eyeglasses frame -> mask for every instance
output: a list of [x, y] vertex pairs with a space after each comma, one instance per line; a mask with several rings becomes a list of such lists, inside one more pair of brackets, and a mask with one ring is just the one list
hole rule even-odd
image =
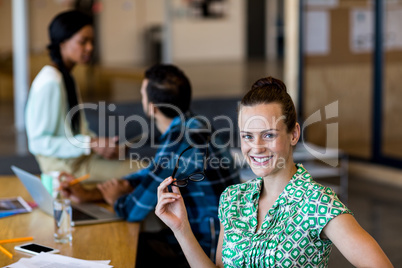
[[[202, 172], [195, 172], [182, 179], [178, 180], [176, 180], [171, 184], [172, 186], [181, 187], [186, 187], [188, 184], [188, 180], [195, 181], [195, 182], [204, 180], [206, 176], [205, 173], [207, 166], [207, 160], [209, 157], [208, 145], [210, 140], [210, 138], [209, 136], [205, 145], [206, 146], [205, 151], [203, 165], [204, 165], [203, 170]], [[175, 178], [176, 173], [179, 167], [179, 161], [182, 155], [187, 151], [193, 148], [195, 148], [190, 144], [188, 147], [181, 152], [176, 162], [175, 168], [171, 176], [173, 178]], [[203, 178], [199, 180], [194, 180], [190, 177], [197, 174], [202, 174], [203, 176]], [[177, 181], [185, 181], [186, 183], [182, 185], [176, 185], [175, 182]]]

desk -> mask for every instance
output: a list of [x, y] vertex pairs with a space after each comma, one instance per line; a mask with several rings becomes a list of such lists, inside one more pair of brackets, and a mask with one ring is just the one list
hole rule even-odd
[[[16, 215], [0, 219], [0, 239], [5, 239], [21, 237], [34, 236], [34, 242], [59, 249], [61, 254], [67, 256], [88, 260], [111, 260], [111, 264], [115, 267], [134, 267], [135, 263], [140, 223], [129, 223], [124, 221], [74, 227], [73, 232], [73, 240], [71, 244], [58, 244], [53, 241], [54, 225], [53, 218], [37, 208], [30, 213]], [[21, 196], [27, 201], [32, 201], [31, 197], [19, 179], [13, 176], [4, 176], [0, 178], [0, 197], [8, 197]], [[0, 267], [17, 262], [20, 258], [33, 256], [28, 254], [18, 252], [13, 249], [15, 245], [24, 243], [25, 242], [4, 244], [3, 246], [14, 255], [12, 260], [0, 252]]]

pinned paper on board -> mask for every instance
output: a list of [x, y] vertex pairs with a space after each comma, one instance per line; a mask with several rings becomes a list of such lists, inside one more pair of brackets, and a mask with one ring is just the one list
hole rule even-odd
[[364, 53], [369, 52], [373, 50], [373, 22], [374, 24], [373, 15], [373, 11], [366, 9], [353, 9], [351, 12], [351, 16], [350, 39], [351, 51], [355, 53]]
[[386, 48], [389, 50], [401, 50], [402, 48], [402, 32], [400, 28], [402, 25], [402, 8], [397, 8], [399, 9], [388, 10], [386, 14]]
[[[366, 53], [374, 50], [374, 14], [372, 10], [368, 9], [356, 8], [351, 11], [351, 20], [350, 41], [351, 51], [355, 53]], [[402, 8], [398, 8], [396, 9], [390, 9], [385, 13], [384, 30], [384, 49], [388, 51], [395, 50], [402, 50], [402, 33], [399, 28], [402, 24]]]
[[339, 0], [308, 0], [304, 3], [307, 5], [312, 6], [318, 6], [331, 7], [335, 7], [339, 5]]
[[321, 11], [307, 11], [305, 14], [305, 19], [304, 23], [305, 27], [304, 31], [306, 35], [304, 39], [304, 52], [308, 55], [325, 55], [329, 53], [330, 49], [330, 38], [329, 34], [330, 26], [330, 20], [328, 11], [323, 10]]

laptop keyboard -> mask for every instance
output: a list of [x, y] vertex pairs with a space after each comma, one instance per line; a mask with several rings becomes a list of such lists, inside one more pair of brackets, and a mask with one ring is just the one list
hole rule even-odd
[[73, 207], [73, 211], [72, 215], [73, 221], [88, 220], [96, 219], [96, 218], [85, 213]]

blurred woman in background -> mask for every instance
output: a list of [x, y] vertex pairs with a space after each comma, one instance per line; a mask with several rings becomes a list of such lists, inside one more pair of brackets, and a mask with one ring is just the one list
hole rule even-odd
[[81, 101], [79, 92], [71, 72], [77, 64], [86, 64], [90, 62], [94, 47], [94, 31], [91, 17], [77, 10], [71, 10], [59, 14], [53, 19], [48, 28], [50, 40], [48, 47], [51, 60], [50, 64], [44, 66], [35, 78], [30, 89], [26, 110], [26, 125], [29, 149], [35, 156], [43, 173], [54, 171], [63, 171], [73, 174], [78, 177], [90, 173], [92, 180], [105, 180], [115, 177], [119, 177], [135, 171], [130, 169], [129, 161], [117, 161], [119, 150], [117, 137], [98, 137], [89, 130], [83, 109], [79, 105]]

